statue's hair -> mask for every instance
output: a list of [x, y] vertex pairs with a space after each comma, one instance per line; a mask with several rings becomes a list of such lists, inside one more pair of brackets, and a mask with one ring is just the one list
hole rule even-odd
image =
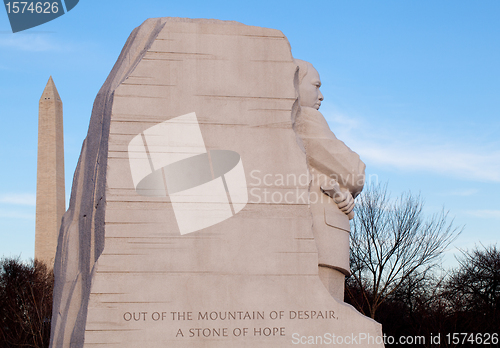
[[307, 74], [309, 65], [312, 65], [309, 62], [298, 59], [294, 59], [294, 61], [299, 68], [299, 74], [298, 76], [299, 80], [299, 84], [301, 83], [303, 79]]

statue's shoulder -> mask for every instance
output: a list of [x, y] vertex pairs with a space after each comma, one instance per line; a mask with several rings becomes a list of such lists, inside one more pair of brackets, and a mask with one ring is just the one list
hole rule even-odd
[[297, 118], [300, 122], [312, 122], [325, 127], [329, 127], [322, 113], [314, 108], [308, 107], [301, 107], [299, 114]]
[[322, 113], [318, 110], [314, 108], [301, 106], [299, 111], [301, 115], [303, 115], [311, 117], [323, 117]]

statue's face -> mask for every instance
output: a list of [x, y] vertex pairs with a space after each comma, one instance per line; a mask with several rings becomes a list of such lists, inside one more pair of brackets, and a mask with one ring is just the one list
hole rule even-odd
[[319, 75], [312, 65], [309, 65], [307, 74], [304, 77], [299, 87], [300, 99], [300, 105], [306, 107], [311, 107], [317, 110], [321, 107], [321, 101], [323, 100], [323, 96], [319, 89], [321, 85], [321, 83]]

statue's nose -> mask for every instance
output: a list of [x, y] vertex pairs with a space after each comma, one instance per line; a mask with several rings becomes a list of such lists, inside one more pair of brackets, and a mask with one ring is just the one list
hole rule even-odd
[[323, 101], [324, 98], [320, 90], [319, 93], [318, 97], [320, 101]]

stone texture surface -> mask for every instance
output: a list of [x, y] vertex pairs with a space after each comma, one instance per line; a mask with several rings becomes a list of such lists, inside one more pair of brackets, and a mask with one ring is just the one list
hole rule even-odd
[[49, 267], [53, 266], [56, 253], [58, 237], [62, 219], [65, 209], [64, 151], [63, 128], [63, 109], [62, 102], [51, 76], [50, 77], [39, 101], [38, 147], [37, 168], [36, 220], [35, 247], [35, 258], [46, 263]]
[[[132, 33], [110, 75], [96, 98], [90, 125], [74, 180], [70, 207], [63, 220], [55, 269], [56, 277], [51, 347], [293, 347], [294, 337], [330, 334], [348, 336], [362, 334], [373, 337], [381, 334], [380, 325], [362, 316], [350, 306], [333, 299], [318, 277], [318, 253], [312, 230], [312, 216], [307, 200], [309, 186], [306, 157], [291, 124], [297, 112], [296, 69], [287, 39], [280, 31], [221, 21], [163, 18], [148, 20]], [[196, 114], [207, 150], [231, 150], [241, 155], [249, 194], [248, 204], [233, 217], [197, 232], [181, 235], [168, 197], [146, 197], [136, 193], [129, 163], [128, 145], [137, 135], [158, 124], [192, 112]]]

